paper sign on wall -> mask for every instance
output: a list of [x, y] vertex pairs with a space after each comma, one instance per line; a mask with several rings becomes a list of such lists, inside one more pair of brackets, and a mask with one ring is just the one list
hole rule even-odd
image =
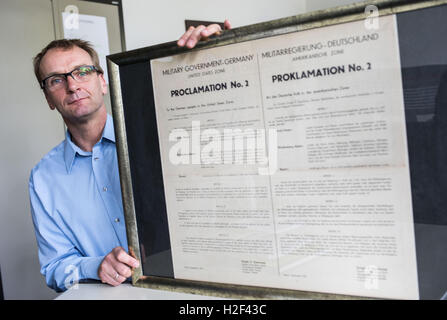
[[107, 71], [106, 56], [110, 54], [107, 27], [106, 17], [74, 13], [65, 11], [66, 12], [62, 12], [64, 36], [64, 38], [70, 39], [79, 38], [91, 42], [98, 54], [100, 65], [104, 71], [104, 78], [108, 84], [108, 76]]

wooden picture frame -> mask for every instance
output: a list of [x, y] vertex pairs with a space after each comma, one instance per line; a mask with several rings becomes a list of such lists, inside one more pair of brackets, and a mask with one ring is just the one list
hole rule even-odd
[[[200, 43], [191, 51], [176, 46], [176, 41], [107, 56], [117, 148], [129, 252], [141, 261], [147, 259], [146, 252], [154, 252], [150, 265], [144, 263], [133, 271], [132, 279], [135, 286], [233, 298], [262, 299], [346, 299], [359, 298], [355, 295], [318, 292], [226, 283], [180, 279], [174, 277], [169, 236], [170, 232], [167, 219], [163, 176], [156, 116], [153, 83], [151, 72], [151, 60], [182, 54], [191, 54], [203, 50], [228, 46], [325, 27], [367, 19], [371, 13], [364, 9], [369, 5], [376, 6], [378, 16], [396, 15], [398, 20], [400, 56], [402, 62], [403, 86], [408, 139], [417, 253], [419, 296], [423, 299], [438, 299], [445, 295], [447, 288], [447, 277], [441, 273], [447, 265], [446, 245], [441, 242], [446, 238], [447, 218], [442, 197], [437, 196], [444, 188], [444, 172], [433, 171], [433, 166], [420, 157], [422, 153], [435, 162], [441, 155], [433, 150], [425, 150], [436, 129], [430, 117], [436, 111], [425, 109], [424, 114], [417, 114], [417, 98], [411, 95], [415, 89], [436, 86], [439, 94], [444, 66], [438, 63], [430, 68], [412, 69], [413, 62], [421, 58], [420, 52], [425, 52], [419, 46], [413, 47], [412, 40], [425, 39], [424, 47], [430, 57], [440, 56], [436, 53], [442, 30], [434, 30], [429, 34], [413, 34], [425, 29], [417, 20], [419, 15], [427, 22], [427, 15], [438, 21], [437, 12], [446, 12], [447, 1], [398, 1], [381, 0], [354, 4], [290, 17], [225, 31], [222, 35]], [[424, 85], [423, 73], [432, 75], [432, 84]], [[434, 187], [430, 178], [437, 175], [441, 181]], [[436, 98], [433, 93], [427, 98], [434, 102]], [[431, 199], [431, 195], [436, 195], [436, 200]], [[406, 61], [411, 61], [404, 69]], [[431, 133], [425, 134], [428, 129]]]

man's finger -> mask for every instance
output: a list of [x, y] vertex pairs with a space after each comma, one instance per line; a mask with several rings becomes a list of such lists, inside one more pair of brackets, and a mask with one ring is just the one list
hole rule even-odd
[[195, 29], [189, 37], [189, 38], [187, 41], [186, 46], [191, 49], [192, 48], [195, 46], [200, 39], [201, 37], [201, 33], [206, 27], [202, 25], [201, 25], [196, 28]]
[[114, 249], [114, 253], [115, 259], [119, 262], [123, 263], [128, 266], [131, 267], [135, 268], [139, 266], [139, 264], [138, 260], [137, 260], [131, 256], [121, 247], [118, 247]]
[[121, 282], [114, 278], [120, 278], [118, 277], [120, 276], [116, 277], [117, 272], [115, 272], [113, 268], [112, 269], [110, 265], [109, 266], [105, 266], [98, 274], [101, 281], [104, 283], [111, 284], [109, 285], [115, 286], [119, 285]]
[[107, 274], [105, 277], [106, 283], [107, 283], [113, 286], [117, 286], [123, 282], [119, 280], [122, 278], [119, 274], [115, 272], [113, 275]]
[[119, 263], [119, 262], [115, 265], [113, 266], [115, 271], [120, 275], [126, 278], [130, 277], [132, 275], [131, 270], [131, 268], [127, 265], [123, 263]]
[[182, 37], [178, 40], [177, 45], [181, 47], [185, 46], [186, 43], [188, 39], [194, 31], [196, 29], [192, 26], [181, 36]]
[[224, 29], [226, 30], [230, 30], [231, 28], [231, 24], [229, 20], [227, 18], [224, 22]]
[[[201, 40], [205, 39], [213, 35], [220, 35], [222, 31], [221, 25], [217, 24], [212, 24], [206, 27], [202, 25], [195, 28], [191, 26], [180, 38], [177, 42], [177, 45], [181, 47], [187, 46], [190, 49], [194, 48], [197, 43]], [[224, 29], [227, 30], [231, 29], [231, 24], [227, 18], [224, 22]]]
[[219, 24], [212, 24], [208, 26], [201, 32], [201, 36], [206, 38], [207, 37], [211, 36], [211, 35], [215, 34], [219, 35], [222, 30]]
[[128, 277], [127, 277], [119, 272], [115, 272], [113, 276], [113, 280], [117, 283], [120, 284], [125, 281]]

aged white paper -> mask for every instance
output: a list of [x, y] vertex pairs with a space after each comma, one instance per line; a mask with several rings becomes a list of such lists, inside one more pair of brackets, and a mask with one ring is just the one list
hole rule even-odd
[[[159, 135], [175, 278], [377, 297], [416, 299], [419, 295], [418, 287], [405, 123], [396, 23], [394, 15], [380, 19], [380, 30], [366, 30], [362, 21], [348, 23], [216, 48], [155, 60], [151, 64]], [[245, 144], [238, 146], [238, 134], [245, 135]]]

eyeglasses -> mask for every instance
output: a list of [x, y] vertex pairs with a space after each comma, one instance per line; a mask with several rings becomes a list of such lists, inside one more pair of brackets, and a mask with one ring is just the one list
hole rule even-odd
[[75, 69], [68, 73], [58, 74], [54, 74], [47, 77], [41, 81], [41, 87], [42, 89], [46, 88], [50, 91], [55, 91], [67, 86], [67, 77], [70, 76], [77, 82], [86, 82], [90, 80], [95, 72], [102, 73], [102, 72], [92, 65], [84, 65], [86, 66], [81, 66]]

